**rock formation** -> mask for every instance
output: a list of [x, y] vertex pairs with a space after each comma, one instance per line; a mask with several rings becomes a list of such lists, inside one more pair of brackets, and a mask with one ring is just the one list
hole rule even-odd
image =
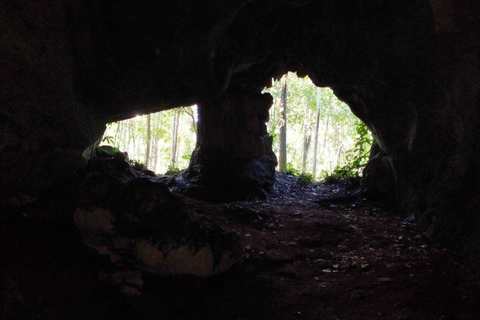
[[210, 225], [201, 222], [188, 206], [183, 197], [171, 193], [160, 177], [153, 176], [133, 169], [122, 152], [103, 152], [91, 159], [83, 175], [77, 208], [74, 214], [74, 220], [86, 245], [101, 255], [108, 257], [111, 264], [102, 274], [101, 279], [127, 294], [139, 295], [144, 284], [143, 275], [167, 276], [190, 275], [206, 277], [224, 272], [243, 260], [245, 249], [236, 235], [226, 232], [216, 225]]
[[184, 176], [189, 182], [182, 192], [186, 194], [212, 200], [234, 200], [261, 197], [273, 187], [275, 176], [276, 157], [272, 150], [272, 138], [267, 134], [266, 124], [269, 115], [268, 111], [272, 103], [271, 95], [265, 94], [263, 95], [226, 95], [219, 99], [203, 102], [198, 106], [199, 113], [198, 136], [197, 145], [192, 157], [190, 165]]
[[[107, 122], [124, 119], [139, 113], [153, 112], [188, 104], [199, 103], [209, 125], [201, 129], [197, 149], [186, 177], [207, 187], [219, 178], [209, 167], [213, 161], [231, 169], [241, 158], [242, 167], [231, 175], [249, 187], [269, 188], [274, 160], [262, 123], [267, 105], [259, 95], [272, 77], [279, 77], [288, 70], [309, 76], [318, 86], [330, 86], [373, 131], [376, 141], [392, 166], [398, 210], [401, 214], [414, 215], [435, 240], [476, 256], [480, 255], [480, 166], [480, 148], [478, 140], [480, 124], [479, 2], [475, 0], [450, 1], [446, 0], [367, 1], [291, 0], [176, 1], [160, 6], [154, 1], [63, 2], [58, 0], [34, 2], [6, 0], [0, 11], [1, 46], [0, 127], [2, 138], [0, 161], [0, 179], [2, 202], [9, 202], [12, 196], [34, 194], [66, 179], [86, 164], [80, 154], [100, 137]], [[239, 125], [227, 133], [224, 142], [214, 135], [221, 133], [230, 120]], [[248, 143], [254, 144], [252, 150], [244, 149]], [[234, 144], [240, 140], [238, 155]]]

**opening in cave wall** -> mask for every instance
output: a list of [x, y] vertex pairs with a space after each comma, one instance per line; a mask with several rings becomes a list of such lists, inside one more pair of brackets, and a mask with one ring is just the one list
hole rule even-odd
[[[323, 180], [329, 176], [356, 175], [361, 176], [362, 171], [368, 160], [373, 139], [370, 132], [364, 123], [353, 114], [348, 105], [338, 99], [330, 88], [326, 87], [320, 88], [314, 85], [308, 76], [303, 78], [298, 77], [295, 73], [289, 72], [286, 76], [272, 82], [272, 86], [264, 90], [272, 95], [274, 99], [270, 114], [270, 119], [267, 124], [269, 133], [273, 138], [273, 150], [279, 159], [282, 116], [281, 106], [282, 100], [282, 85], [286, 79], [287, 100], [286, 105], [286, 172], [298, 174], [311, 174], [315, 180]], [[314, 156], [315, 144], [315, 135], [317, 135], [317, 157]], [[319, 119], [317, 132], [317, 114]], [[317, 165], [314, 171], [314, 161]]]
[[[286, 173], [312, 175], [313, 180], [323, 180], [329, 177], [360, 176], [368, 159], [372, 138], [368, 129], [351, 111], [347, 105], [338, 99], [330, 88], [320, 88], [315, 86], [308, 77], [301, 78], [291, 71], [287, 76], [287, 104], [286, 121], [287, 125], [286, 152]], [[157, 173], [177, 173], [187, 168], [196, 143], [196, 135], [198, 115], [196, 105], [135, 117], [122, 121], [109, 123], [101, 141], [102, 145], [109, 145], [127, 153], [131, 161], [143, 164], [149, 169]], [[273, 138], [273, 150], [278, 158], [280, 151], [280, 129], [282, 121], [281, 112], [282, 80], [272, 81], [272, 86], [263, 90], [273, 96], [273, 104], [270, 110], [270, 119], [267, 124], [269, 133]], [[317, 155], [315, 158], [315, 136], [317, 134]], [[318, 132], [316, 121], [318, 113]], [[317, 165], [313, 170], [315, 160]]]
[[197, 105], [182, 107], [141, 116], [139, 115], [133, 118], [122, 121], [109, 123], [105, 132], [101, 140], [101, 144], [113, 146], [123, 152], [127, 152], [130, 160], [137, 163], [145, 165], [148, 169], [158, 173], [177, 173], [187, 167], [192, 153], [195, 147], [196, 141], [197, 119]]

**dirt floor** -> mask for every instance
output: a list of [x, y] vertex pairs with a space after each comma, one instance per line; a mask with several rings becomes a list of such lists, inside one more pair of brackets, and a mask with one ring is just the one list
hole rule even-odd
[[58, 215], [71, 209], [67, 190], [62, 201], [52, 208], [50, 200], [48, 211], [56, 213], [57, 219], [46, 219], [38, 215], [30, 216], [24, 212], [21, 217], [2, 222], [0, 248], [8, 258], [0, 263], [0, 319], [238, 319], [443, 319], [480, 319], [479, 280], [471, 266], [459, 256], [435, 245], [407, 218], [397, 216], [385, 208], [363, 200], [358, 196], [357, 189], [341, 183], [300, 186], [294, 177], [279, 174], [275, 190], [266, 200], [216, 204], [193, 200], [188, 201], [202, 219], [239, 234], [245, 241], [247, 256], [244, 263], [227, 274], [206, 280], [189, 277], [179, 277], [163, 279], [148, 279], [144, 294], [139, 297], [125, 297], [104, 286], [98, 280], [97, 269], [90, 267], [98, 262], [80, 241], [75, 229], [67, 219], [58, 219]]

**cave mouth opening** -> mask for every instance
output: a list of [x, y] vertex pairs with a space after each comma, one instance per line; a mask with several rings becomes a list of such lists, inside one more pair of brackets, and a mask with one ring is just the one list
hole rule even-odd
[[[364, 123], [354, 115], [347, 104], [338, 99], [330, 87], [317, 87], [308, 76], [300, 77], [295, 72], [289, 72], [280, 78], [272, 79], [272, 85], [262, 91], [273, 96], [273, 102], [269, 112], [267, 130], [273, 141], [272, 148], [280, 164], [275, 168], [280, 172], [303, 177], [310, 181], [324, 181], [332, 178], [339, 179], [344, 178], [361, 177], [363, 169], [368, 161], [373, 140], [370, 132]], [[186, 171], [197, 143], [198, 115], [197, 104], [136, 116], [125, 120], [108, 123], [105, 132], [96, 145], [106, 145], [126, 153], [131, 163], [159, 174], [177, 174]], [[282, 123], [286, 123], [286, 134], [284, 145], [285, 163], [281, 165], [282, 153]], [[285, 120], [282, 116], [282, 90], [286, 96], [286, 107]]]
[[137, 166], [148, 169], [156, 173], [167, 174], [176, 174], [186, 169], [189, 163], [191, 155], [195, 147], [196, 143], [197, 122], [198, 120], [197, 105], [185, 106], [144, 115], [138, 115], [132, 118], [116, 122], [108, 123], [105, 131], [98, 145], [103, 145], [110, 146], [121, 152], [126, 152], [131, 163]]
[[264, 93], [269, 92], [273, 98], [273, 103], [270, 109], [267, 129], [273, 140], [272, 146], [279, 163], [277, 170], [316, 181], [323, 181], [330, 178], [344, 178], [361, 177], [363, 169], [368, 161], [373, 140], [370, 131], [364, 123], [353, 113], [348, 105], [337, 98], [332, 89], [328, 87], [317, 87], [308, 76], [300, 77], [295, 72], [288, 72], [280, 78], [272, 79], [272, 86], [264, 89]]

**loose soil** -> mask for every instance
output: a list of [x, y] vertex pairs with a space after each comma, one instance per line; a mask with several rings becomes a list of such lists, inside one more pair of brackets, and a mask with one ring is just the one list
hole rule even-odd
[[237, 233], [244, 239], [247, 255], [243, 264], [224, 275], [208, 279], [181, 277], [147, 280], [144, 294], [139, 297], [123, 296], [99, 282], [95, 265], [102, 264], [83, 244], [75, 228], [62, 212], [71, 212], [73, 208], [67, 191], [48, 200], [45, 205], [16, 212], [18, 218], [2, 221], [0, 248], [8, 258], [0, 263], [0, 319], [221, 319], [333, 319], [480, 319], [479, 280], [472, 266], [459, 255], [431, 243], [426, 235], [408, 218], [398, 216], [385, 207], [362, 199], [356, 187], [343, 183], [300, 185], [295, 177], [278, 174], [274, 192], [265, 200], [218, 204], [189, 199], [190, 205], [205, 223], [215, 223], [226, 229]]

